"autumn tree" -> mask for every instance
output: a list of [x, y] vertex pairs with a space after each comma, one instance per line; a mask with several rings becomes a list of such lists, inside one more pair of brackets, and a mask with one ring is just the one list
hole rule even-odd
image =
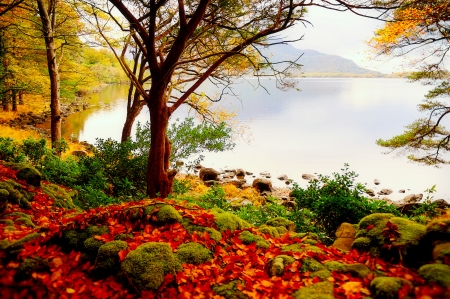
[[450, 112], [450, 104], [447, 99], [450, 94], [450, 80], [449, 73], [445, 66], [450, 48], [450, 2], [446, 0], [411, 0], [409, 1], [397, 1], [400, 6], [390, 14], [389, 18], [384, 27], [376, 31], [370, 43], [377, 55], [385, 55], [398, 57], [411, 56], [411, 65], [418, 69], [408, 77], [413, 81], [420, 81], [427, 85], [434, 85], [434, 88], [429, 91], [424, 100], [418, 107], [419, 111], [426, 113], [426, 117], [418, 119], [406, 127], [404, 133], [387, 140], [378, 140], [376, 144], [395, 150], [407, 153], [409, 160], [428, 165], [450, 164], [450, 159], [444, 155], [450, 150], [450, 132], [444, 126], [445, 118]]

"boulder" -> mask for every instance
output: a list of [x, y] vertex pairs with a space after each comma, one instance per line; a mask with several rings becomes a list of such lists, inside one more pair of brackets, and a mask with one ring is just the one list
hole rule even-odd
[[258, 189], [256, 190], [260, 193], [264, 193], [262, 192], [267, 191], [271, 192], [272, 190], [272, 184], [270, 180], [263, 178], [257, 178], [253, 181], [252, 186], [253, 188]]
[[245, 175], [253, 175], [253, 173], [248, 171], [244, 172], [247, 174]]
[[238, 177], [243, 177], [241, 178], [245, 177], [246, 173], [243, 169], [240, 168], [236, 170], [236, 174], [234, 174]]
[[381, 182], [377, 179], [374, 179], [374, 183], [375, 185], [379, 185], [380, 183]]
[[314, 175], [310, 174], [302, 174], [302, 178], [306, 180], [315, 180], [316, 178]]
[[354, 226], [352, 224], [344, 222], [340, 225], [335, 234], [336, 238], [336, 239], [332, 246], [339, 249], [343, 251], [350, 251], [352, 247], [352, 244], [356, 238], [356, 230]]
[[402, 200], [406, 203], [414, 203], [418, 202], [423, 199], [423, 194], [411, 194], [407, 196]]
[[16, 175], [17, 179], [26, 181], [27, 183], [33, 186], [39, 187], [41, 184], [42, 175], [41, 174], [37, 169], [32, 166], [25, 166], [18, 171]]
[[284, 181], [288, 180], [288, 176], [283, 174], [284, 175], [280, 175], [277, 179], [282, 180], [280, 181]]
[[204, 181], [204, 182], [209, 181], [217, 181], [220, 173], [212, 168], [202, 168], [200, 171], [199, 175], [200, 179]]
[[397, 192], [401, 193], [403, 193], [407, 192], [403, 189], [402, 189]]
[[376, 195], [373, 189], [366, 189], [366, 192], [365, 193], [370, 196], [373, 197]]
[[382, 189], [382, 190], [377, 193], [377, 194], [382, 195], [389, 195], [394, 192], [393, 191], [392, 189]]

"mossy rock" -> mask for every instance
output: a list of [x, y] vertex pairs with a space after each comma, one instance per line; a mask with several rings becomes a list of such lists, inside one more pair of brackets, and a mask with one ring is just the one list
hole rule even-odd
[[121, 250], [125, 250], [128, 246], [126, 241], [112, 241], [101, 245], [98, 249], [98, 253], [94, 265], [94, 271], [96, 274], [104, 276], [115, 272], [119, 269], [120, 263], [118, 254]]
[[374, 299], [378, 299], [376, 298], [383, 299], [398, 299], [398, 292], [405, 284], [409, 284], [412, 289], [413, 285], [407, 280], [402, 278], [394, 277], [377, 277], [372, 280], [370, 284], [370, 288]]
[[25, 217], [19, 217], [14, 220], [15, 223], [20, 225], [24, 225], [28, 227], [34, 228], [38, 228], [29, 218]]
[[322, 280], [327, 280], [330, 276], [331, 278], [331, 273], [330, 271], [326, 269], [322, 269], [317, 271], [311, 272], [310, 277], [312, 278], [316, 277]]
[[450, 287], [450, 266], [445, 264], [440, 264], [434, 263], [436, 264], [431, 264], [423, 265], [423, 266], [419, 268], [418, 273], [425, 281], [429, 283], [431, 282], [435, 282], [443, 286]]
[[266, 223], [265, 224], [269, 226], [276, 227], [283, 227], [288, 231], [294, 232], [295, 230], [295, 226], [294, 222], [289, 220], [282, 217], [277, 217], [266, 221]]
[[8, 226], [10, 226], [14, 225], [14, 221], [10, 219], [0, 219], [0, 223], [1, 221], [4, 225]]
[[96, 257], [98, 252], [98, 250], [101, 246], [105, 244], [105, 242], [100, 240], [98, 240], [92, 237], [88, 238], [84, 241], [84, 252], [94, 257]]
[[182, 221], [182, 217], [179, 213], [172, 205], [166, 204], [159, 204], [155, 205], [151, 205], [146, 207], [145, 206], [144, 213], [145, 216], [153, 214], [155, 209], [158, 209], [156, 213], [155, 214], [156, 217], [152, 218], [151, 220], [160, 224], [173, 223]]
[[283, 276], [285, 267], [290, 264], [291, 264], [296, 260], [292, 257], [287, 255], [278, 255], [267, 263], [267, 268], [270, 276], [279, 276], [279, 277]]
[[7, 251], [10, 253], [15, 253], [21, 250], [22, 249], [24, 244], [30, 241], [35, 239], [41, 235], [38, 233], [32, 233], [25, 236], [18, 240], [12, 242], [8, 242], [3, 244], [2, 249]]
[[2, 192], [2, 196], [3, 200], [7, 201], [13, 204], [18, 204], [20, 208], [25, 209], [31, 209], [30, 201], [32, 201], [35, 194], [31, 192], [26, 191], [21, 184], [11, 180], [7, 180], [3, 181], [0, 181], [0, 190], [7, 190]]
[[222, 235], [220, 232], [213, 228], [201, 226], [193, 224], [191, 224], [189, 219], [185, 218], [181, 219], [181, 223], [186, 230], [191, 234], [196, 233], [200, 235], [204, 233], [205, 232], [207, 232], [212, 240], [219, 241], [222, 239]]
[[123, 233], [116, 235], [114, 238], [114, 240], [118, 240], [125, 241], [125, 240], [134, 238], [133, 234], [129, 233], [128, 234]]
[[239, 284], [244, 285], [244, 282], [238, 280], [234, 280], [226, 284], [213, 286], [212, 288], [215, 294], [223, 297], [226, 299], [249, 299], [249, 297], [245, 294], [238, 290], [236, 286]]
[[327, 261], [323, 263], [323, 265], [327, 270], [332, 271], [337, 271], [339, 272], [344, 271], [346, 265], [342, 263], [335, 261]]
[[6, 210], [9, 196], [10, 195], [8, 191], [5, 189], [0, 189], [0, 213], [2, 213]]
[[266, 249], [270, 247], [270, 245], [262, 236], [256, 235], [252, 233], [249, 231], [244, 231], [239, 235], [239, 239], [242, 240], [243, 244], [244, 244], [248, 245], [252, 243], [256, 243], [256, 246], [259, 247], [264, 248]]
[[296, 238], [303, 239], [302, 242], [307, 244], [314, 245], [318, 242], [320, 242], [320, 239], [316, 233], [307, 232], [305, 233], [297, 233], [291, 236], [291, 238]]
[[43, 185], [42, 187], [42, 191], [46, 194], [51, 198], [52, 198], [54, 202], [53, 206], [70, 210], [70, 209], [74, 209], [79, 212], [83, 210], [80, 208], [73, 203], [73, 199], [72, 197], [77, 193], [71, 192], [55, 184], [49, 184], [47, 185]]
[[38, 187], [41, 185], [42, 175], [37, 169], [32, 166], [25, 166], [21, 168], [20, 168], [18, 172], [16, 174], [17, 179], [20, 180], [26, 181], [27, 184]]
[[445, 257], [450, 257], [450, 242], [443, 242], [445, 243], [441, 243], [435, 244], [432, 252], [433, 260], [438, 261], [443, 261]]
[[[356, 240], [352, 243], [353, 248], [362, 249], [368, 251], [372, 254], [377, 256], [381, 256], [388, 259], [393, 258], [399, 258], [399, 250], [388, 250], [383, 248], [386, 241], [383, 232], [388, 221], [397, 226], [398, 227], [399, 237], [391, 244], [401, 249], [401, 253], [405, 263], [413, 262], [418, 260], [418, 257], [423, 254], [420, 242], [426, 231], [425, 226], [410, 220], [403, 218], [394, 216], [393, 214], [383, 213], [375, 213], [362, 218], [359, 224], [359, 229], [356, 234]], [[429, 253], [431, 256], [431, 251]]]
[[263, 224], [258, 228], [261, 233], [268, 234], [273, 238], [277, 238], [286, 233], [287, 232], [288, 232], [286, 228], [282, 226], [275, 227], [273, 226], [269, 226], [265, 224]]
[[16, 274], [14, 275], [14, 279], [17, 283], [21, 281], [26, 280], [32, 277], [32, 273], [37, 272], [49, 272], [50, 270], [49, 264], [47, 260], [37, 257], [35, 258], [26, 258], [21, 264], [17, 270]]
[[293, 293], [293, 297], [296, 299], [334, 299], [334, 286], [332, 282], [326, 281], [322, 281], [324, 282], [319, 282], [307, 287], [303, 287], [297, 291]]
[[233, 214], [218, 208], [215, 208], [211, 210], [211, 212], [215, 218], [215, 222], [220, 232], [225, 232], [223, 231], [229, 230], [232, 232], [236, 230], [240, 230], [253, 227], [252, 226], [252, 225], [244, 220]]
[[182, 270], [181, 264], [177, 258], [173, 253], [169, 244], [158, 242], [150, 242], [141, 245], [127, 255], [125, 259], [122, 263], [122, 268], [126, 273], [133, 285], [140, 289], [147, 290], [156, 290], [160, 287], [164, 280], [164, 275], [171, 273], [173, 274]]
[[319, 247], [312, 245], [300, 243], [296, 243], [292, 244], [282, 247], [281, 250], [284, 251], [301, 252], [299, 253], [310, 251], [316, 253], [323, 253], [323, 252]]
[[373, 273], [366, 265], [359, 263], [355, 263], [357, 264], [345, 264], [342, 270], [339, 271], [342, 272], [347, 272], [352, 274], [357, 277], [362, 278], [366, 278], [368, 275]]
[[301, 271], [304, 272], [309, 272], [307, 271], [313, 272], [322, 270], [326, 269], [325, 266], [313, 258], [307, 257], [303, 259], [302, 260], [302, 264]]
[[93, 237], [96, 235], [108, 234], [109, 230], [106, 226], [90, 226], [83, 230], [78, 229], [74, 230], [68, 230], [63, 232], [62, 239], [62, 245], [67, 248], [71, 249], [80, 250], [84, 248], [84, 243], [86, 239]]
[[190, 264], [198, 265], [206, 262], [212, 260], [213, 256], [211, 251], [201, 244], [194, 242], [185, 243], [180, 245], [177, 249], [176, 255], [179, 261], [183, 263]]

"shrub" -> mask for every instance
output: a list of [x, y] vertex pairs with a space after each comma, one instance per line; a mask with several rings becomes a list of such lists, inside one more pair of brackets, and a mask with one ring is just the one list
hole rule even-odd
[[1, 137], [0, 138], [0, 160], [4, 160], [4, 161], [17, 163], [24, 162], [25, 160], [25, 156], [18, 146], [14, 140], [8, 137], [7, 138]]

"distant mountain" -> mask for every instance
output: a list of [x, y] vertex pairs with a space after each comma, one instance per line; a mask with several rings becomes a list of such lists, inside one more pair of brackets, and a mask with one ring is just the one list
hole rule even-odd
[[302, 65], [300, 70], [293, 69], [292, 74], [296, 76], [334, 77], [381, 77], [386, 76], [381, 73], [360, 67], [351, 60], [342, 57], [337, 55], [331, 55], [308, 49], [304, 50], [297, 49], [291, 45], [285, 45], [282, 44], [269, 47], [262, 50], [265, 54], [271, 54], [271, 62], [286, 61], [295, 61], [300, 56], [301, 56], [296, 62]]

